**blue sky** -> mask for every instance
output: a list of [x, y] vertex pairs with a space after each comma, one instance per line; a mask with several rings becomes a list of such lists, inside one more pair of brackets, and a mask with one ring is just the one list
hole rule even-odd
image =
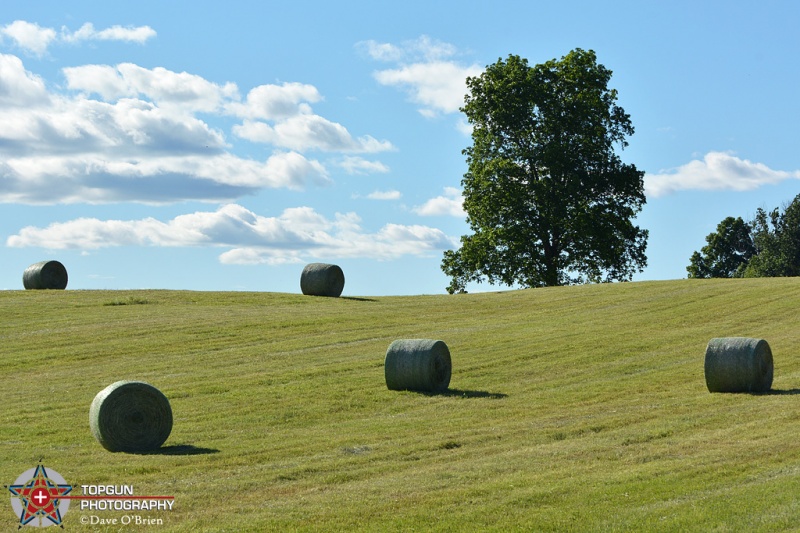
[[[59, 259], [69, 270], [69, 289], [171, 289], [299, 292], [299, 274], [308, 262], [339, 263], [346, 275], [344, 295], [441, 294], [449, 281], [440, 270], [441, 253], [469, 231], [460, 206], [460, 183], [467, 166], [461, 152], [472, 141], [461, 112], [466, 78], [508, 54], [518, 54], [534, 64], [561, 57], [574, 48], [592, 49], [613, 74], [611, 84], [637, 130], [621, 157], [646, 172], [647, 203], [636, 223], [649, 231], [648, 266], [635, 280], [684, 279], [690, 255], [725, 216], [752, 217], [756, 209], [782, 206], [800, 192], [800, 154], [798, 144], [800, 49], [796, 36], [800, 5], [790, 1], [556, 2], [355, 2], [191, 1], [116, 2], [6, 1], [0, 24], [0, 289], [21, 289], [24, 268], [43, 259]], [[470, 291], [504, 289], [483, 284], [469, 286]]]

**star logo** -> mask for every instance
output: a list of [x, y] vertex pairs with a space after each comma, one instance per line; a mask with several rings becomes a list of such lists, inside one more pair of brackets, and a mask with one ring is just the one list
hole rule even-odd
[[62, 520], [69, 506], [69, 498], [63, 498], [74, 488], [67, 484], [63, 477], [53, 470], [48, 471], [41, 463], [36, 468], [28, 470], [19, 477], [14, 484], [7, 487], [12, 495], [11, 502], [15, 512], [20, 517], [19, 528], [26, 525], [37, 527], [45, 527], [54, 525], [63, 527]]

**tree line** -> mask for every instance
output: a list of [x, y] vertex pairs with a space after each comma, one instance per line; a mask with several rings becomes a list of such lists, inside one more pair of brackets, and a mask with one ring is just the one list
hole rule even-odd
[[689, 278], [783, 277], [800, 275], [800, 194], [787, 205], [782, 208], [776, 208], [769, 212], [759, 207], [754, 218], [746, 223], [741, 217], [727, 217], [719, 223], [715, 231], [706, 237], [706, 245], [699, 251], [693, 252], [687, 269]]

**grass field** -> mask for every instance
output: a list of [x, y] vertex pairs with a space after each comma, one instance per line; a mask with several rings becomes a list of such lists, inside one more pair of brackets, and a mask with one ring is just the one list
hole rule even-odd
[[[450, 296], [323, 298], [287, 294], [154, 291], [0, 291], [0, 385], [0, 474], [6, 486], [40, 461], [76, 487], [87, 484], [134, 485], [136, 495], [174, 495], [174, 511], [126, 513], [164, 521], [143, 531], [702, 531], [775, 531], [800, 529], [800, 278], [627, 283]], [[122, 378], [151, 382], [169, 398], [175, 419], [172, 433], [160, 452], [148, 454], [109, 453], [95, 441], [88, 427], [88, 407], [99, 390]], [[711, 394], [706, 390], [703, 368], [705, 346], [711, 337], [759, 337], [769, 341], [775, 360], [773, 391], [768, 394]], [[391, 341], [402, 337], [443, 339], [450, 348], [454, 368], [448, 394], [387, 391], [382, 360]], [[75, 500], [64, 518], [65, 531], [128, 531], [136, 527], [81, 525], [92, 516], [111, 520], [127, 514], [119, 511], [82, 511]], [[19, 521], [8, 502], [0, 513], [0, 530], [15, 530]]]

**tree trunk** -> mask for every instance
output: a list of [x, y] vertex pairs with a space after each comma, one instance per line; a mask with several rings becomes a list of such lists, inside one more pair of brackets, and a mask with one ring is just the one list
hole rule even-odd
[[545, 272], [544, 281], [546, 286], [550, 287], [559, 285], [559, 270], [557, 262], [558, 256], [558, 252], [550, 241], [546, 240], [543, 240], [544, 256]]

